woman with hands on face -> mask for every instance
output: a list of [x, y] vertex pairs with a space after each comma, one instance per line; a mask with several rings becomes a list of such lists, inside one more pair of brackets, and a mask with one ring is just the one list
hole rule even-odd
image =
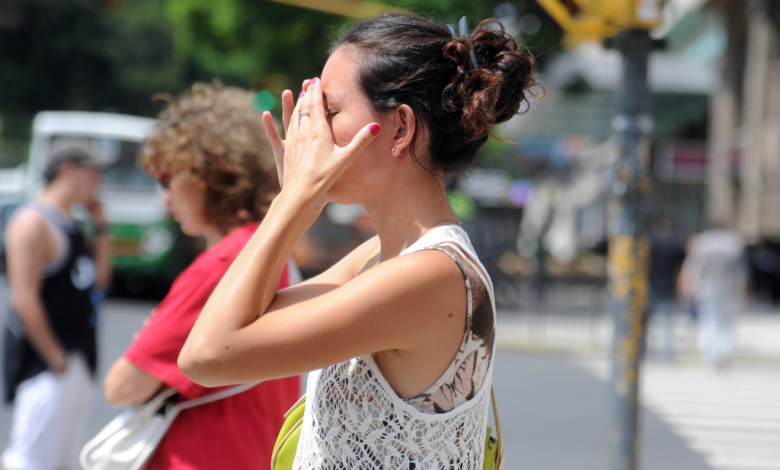
[[[494, 348], [495, 316], [492, 285], [447, 200], [443, 175], [468, 169], [491, 132], [489, 127], [515, 116], [534, 88], [533, 61], [495, 19], [480, 23], [473, 33], [453, 36], [446, 26], [425, 18], [390, 13], [355, 26], [336, 42], [320, 78], [305, 81], [296, 104], [289, 90], [282, 95], [285, 141], [278, 135], [268, 112], [263, 117], [282, 187], [262, 223], [210, 297], [179, 356], [179, 368], [194, 381], [210, 387], [308, 373], [307, 404], [294, 468], [438, 468], [444, 463], [459, 468], [482, 468]], [[322, 274], [277, 293], [274, 282], [295, 244], [328, 202], [363, 205], [379, 233]]]

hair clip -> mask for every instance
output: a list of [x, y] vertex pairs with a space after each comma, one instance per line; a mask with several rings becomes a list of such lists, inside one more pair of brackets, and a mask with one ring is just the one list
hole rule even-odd
[[459, 32], [454, 25], [450, 24], [447, 25], [449, 31], [453, 37], [465, 39], [469, 44], [471, 46], [470, 51], [471, 62], [475, 70], [479, 68], [479, 66], [475, 50], [474, 43], [471, 37], [466, 16], [463, 16], [459, 22]]

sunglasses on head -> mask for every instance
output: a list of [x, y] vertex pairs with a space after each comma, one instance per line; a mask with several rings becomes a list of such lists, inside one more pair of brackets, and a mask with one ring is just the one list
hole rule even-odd
[[156, 175], [155, 177], [157, 181], [163, 189], [169, 189], [171, 177], [171, 174], [166, 172], [167, 173], [161, 173]]

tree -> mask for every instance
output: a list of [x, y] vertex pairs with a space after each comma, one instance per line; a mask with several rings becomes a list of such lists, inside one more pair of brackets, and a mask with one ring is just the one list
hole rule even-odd
[[0, 110], [3, 120], [3, 135], [18, 139], [26, 139], [30, 120], [35, 113], [42, 110], [115, 110], [134, 114], [153, 115], [155, 111], [150, 99], [152, 94], [160, 91], [179, 92], [198, 74], [197, 67], [174, 55], [171, 27], [161, 6], [154, 0], [138, 0], [121, 5], [105, 4], [91, 0], [5, 0], [0, 8], [0, 52]]
[[[282, 4], [259, 0], [224, 0], [220, 2], [205, 0], [168, 0], [166, 13], [175, 27], [175, 45], [178, 53], [208, 72], [244, 86], [268, 89], [277, 94], [285, 88], [295, 89], [303, 79], [318, 75], [327, 59], [328, 46], [352, 20]], [[455, 21], [466, 13], [473, 21], [490, 15], [493, 2], [473, 2], [465, 0], [409, 0], [393, 4], [417, 12]]]
[[[263, 0], [169, 0], [162, 2], [155, 0], [4, 0], [0, 5], [0, 120], [4, 137], [24, 141], [28, 136], [30, 122], [35, 113], [44, 110], [105, 110], [151, 116], [157, 111], [151, 100], [153, 94], [160, 92], [179, 94], [196, 81], [210, 81], [217, 78], [228, 84], [269, 91], [277, 96], [284, 88], [297, 89], [302, 80], [319, 74], [327, 58], [329, 45], [353, 20]], [[473, 27], [478, 20], [492, 16], [495, 1], [474, 2], [470, 0], [385, 0], [390, 4], [455, 23], [463, 15], [467, 15]], [[532, 46], [549, 48], [544, 41], [530, 40]]]

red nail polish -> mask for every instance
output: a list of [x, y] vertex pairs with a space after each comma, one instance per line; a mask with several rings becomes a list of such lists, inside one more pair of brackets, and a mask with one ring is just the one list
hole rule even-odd
[[316, 77], [312, 79], [311, 82], [312, 84], [316, 83], [318, 79]]
[[305, 94], [306, 93], [302, 91], [299, 95], [299, 98], [303, 97]]
[[377, 124], [373, 124], [369, 126], [369, 130], [371, 134], [375, 136], [379, 133], [380, 129], [380, 126]]

